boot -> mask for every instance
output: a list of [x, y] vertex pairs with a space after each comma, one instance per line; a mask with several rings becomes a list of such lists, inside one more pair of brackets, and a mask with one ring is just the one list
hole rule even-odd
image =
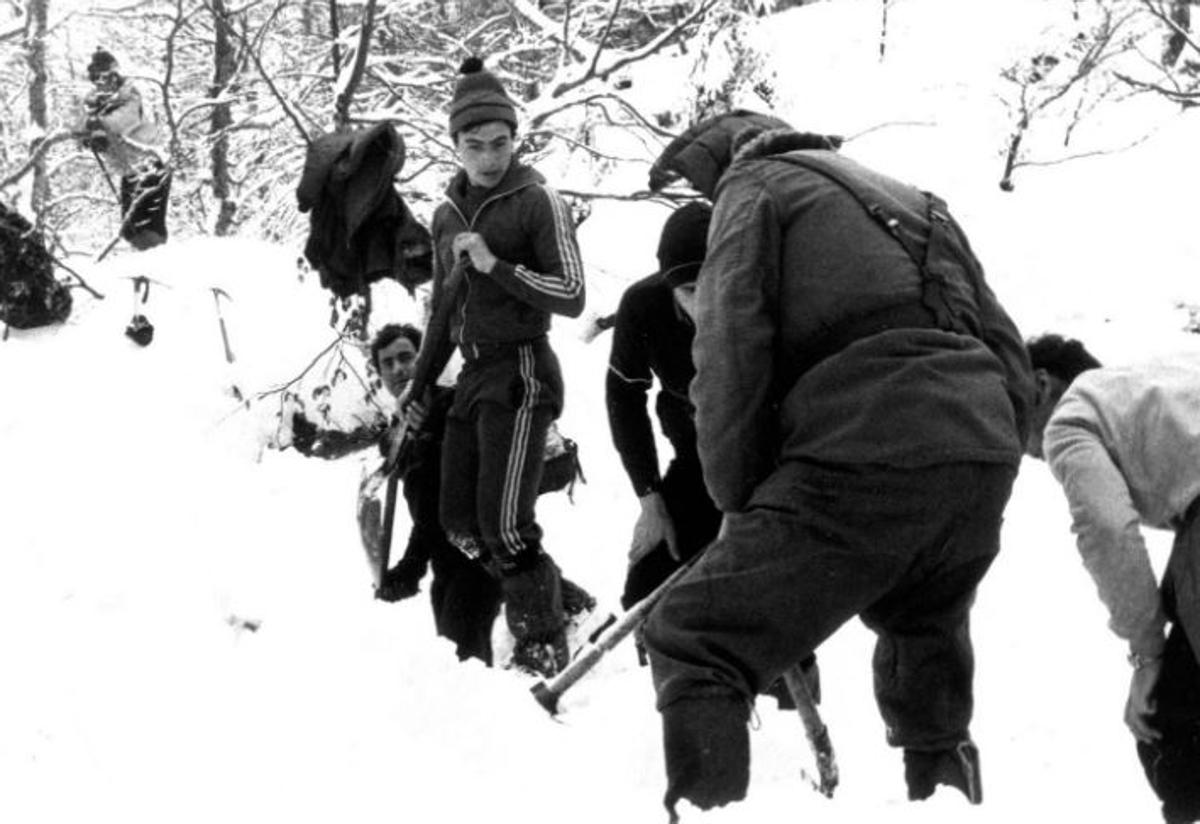
[[560, 631], [552, 637], [544, 640], [527, 637], [516, 639], [511, 660], [512, 666], [535, 677], [550, 678], [562, 671], [570, 661], [569, 648], [565, 633]]
[[923, 800], [930, 797], [938, 785], [946, 785], [959, 789], [973, 805], [982, 803], [982, 789], [978, 748], [971, 741], [965, 740], [951, 748], [929, 751], [904, 749], [905, 776], [909, 800]]
[[593, 596], [580, 586], [562, 575], [560, 570], [561, 593], [562, 603], [565, 614], [569, 618], [580, 616], [590, 612], [596, 607], [596, 600]]
[[671, 815], [675, 817], [675, 805], [681, 799], [687, 800], [703, 811], [745, 798], [748, 786], [750, 757], [748, 728], [749, 704], [733, 692], [719, 694], [679, 699], [662, 710], [664, 750], [667, 775], [667, 790], [663, 802]]
[[558, 569], [545, 553], [538, 552], [523, 558], [518, 558], [515, 567], [504, 571], [501, 584], [507, 622], [515, 641], [512, 660], [514, 666], [544, 677], [552, 677], [569, 663], [569, 652], [565, 630], [566, 624], [562, 601], [561, 581]]

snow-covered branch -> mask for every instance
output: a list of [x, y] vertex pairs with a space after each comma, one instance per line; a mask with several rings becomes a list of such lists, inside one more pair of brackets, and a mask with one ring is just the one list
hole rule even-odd
[[546, 38], [558, 42], [573, 60], [582, 62], [586, 59], [585, 55], [567, 41], [559, 25], [528, 0], [506, 0], [507, 5], [516, 14], [540, 30]]
[[17, 182], [32, 170], [37, 163], [53, 145], [67, 140], [75, 136], [70, 129], [59, 129], [37, 141], [29, 157], [23, 164], [0, 180], [0, 190], [12, 185]]
[[551, 92], [551, 97], [559, 97], [596, 79], [605, 80], [613, 74], [635, 63], [642, 61], [655, 54], [679, 38], [690, 28], [704, 18], [717, 4], [720, 0], [704, 0], [688, 17], [661, 33], [647, 44], [612, 60], [602, 69], [598, 67], [600, 52], [604, 47], [604, 41], [598, 44], [596, 53], [591, 65], [585, 73], [576, 79], [561, 83]]

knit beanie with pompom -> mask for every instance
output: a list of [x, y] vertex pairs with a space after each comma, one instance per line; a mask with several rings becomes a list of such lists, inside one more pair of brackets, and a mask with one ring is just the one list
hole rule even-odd
[[468, 57], [460, 67], [460, 75], [450, 104], [449, 129], [452, 137], [456, 137], [459, 132], [485, 122], [498, 121], [509, 123], [515, 132], [517, 125], [516, 104], [507, 94], [500, 80], [492, 73], [484, 69], [482, 60], [477, 57]]
[[102, 48], [98, 47], [92, 55], [87, 70], [89, 80], [94, 81], [98, 79], [101, 75], [117, 68], [117, 60], [111, 53]]

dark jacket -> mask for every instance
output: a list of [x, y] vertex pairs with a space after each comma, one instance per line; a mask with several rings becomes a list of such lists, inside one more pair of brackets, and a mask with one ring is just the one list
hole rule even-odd
[[428, 232], [415, 218], [393, 186], [393, 179], [405, 162], [405, 142], [389, 123], [380, 123], [365, 129], [323, 135], [308, 146], [303, 174], [297, 188], [298, 210], [311, 213], [309, 235], [305, 248], [306, 259], [318, 272], [322, 286], [343, 297], [362, 291], [368, 284], [389, 276], [410, 289], [430, 278], [430, 245]]
[[688, 388], [695, 371], [691, 357], [694, 326], [676, 305], [669, 287], [656, 272], [631, 285], [623, 295], [616, 313], [606, 386], [606, 403], [612, 438], [636, 494], [640, 497], [659, 488], [661, 481], [655, 438], [647, 408], [648, 395], [654, 378], [658, 379], [660, 386], [655, 403], [655, 410], [662, 429], [678, 457], [695, 456], [696, 434]]
[[479, 232], [498, 261], [492, 272], [485, 275], [468, 266], [465, 282], [459, 290], [450, 323], [450, 341], [441, 341], [432, 363], [434, 376], [446, 365], [454, 345], [527, 342], [543, 336], [549, 331], [551, 313], [576, 317], [583, 311], [585, 296], [584, 273], [569, 211], [562, 199], [535, 170], [514, 160], [503, 178], [475, 210], [468, 205], [468, 177], [461, 169], [450, 183], [445, 201], [436, 209], [431, 226], [435, 251], [433, 305], [444, 300], [443, 285], [454, 264], [452, 241], [460, 232]]
[[[1022, 454], [1022, 433], [1034, 382], [1021, 335], [982, 280], [979, 266], [965, 267], [956, 277], [973, 282], [953, 284], [979, 336], [929, 328], [895, 328], [846, 341], [806, 371], [795, 368], [824, 346], [831, 330], [845, 328], [848, 322], [892, 306], [920, 304], [922, 283], [918, 268], [902, 248], [845, 189], [820, 174], [771, 157], [789, 149], [788, 132], [763, 134], [744, 147], [719, 183], [707, 259], [698, 281], [695, 359], [698, 374], [690, 393], [696, 406], [699, 450], [709, 491], [722, 511], [740, 511], [754, 488], [782, 461], [803, 460], [842, 464], [872, 464], [907, 468], [962, 461], [1018, 464]], [[880, 200], [925, 216], [923, 193], [825, 150], [821, 154], [880, 190]], [[952, 230], [970, 254], [961, 230], [950, 220]]]

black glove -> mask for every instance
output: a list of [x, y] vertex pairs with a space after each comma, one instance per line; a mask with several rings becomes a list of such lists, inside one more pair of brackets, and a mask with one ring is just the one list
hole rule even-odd
[[419, 583], [426, 573], [427, 563], [423, 560], [418, 560], [402, 558], [395, 566], [384, 574], [382, 581], [376, 591], [376, 598], [389, 602], [395, 602], [418, 594], [420, 590]]
[[133, 316], [125, 331], [125, 335], [135, 342], [139, 345], [144, 347], [150, 344], [153, 338], [154, 330], [153, 326], [144, 315], [138, 314]]
[[84, 148], [98, 152], [105, 152], [109, 147], [109, 138], [106, 132], [102, 130], [89, 132], [81, 141]]
[[292, 436], [292, 445], [302, 454], [308, 456], [313, 454], [317, 436], [317, 427], [300, 412], [296, 410], [293, 414], [291, 422]]

